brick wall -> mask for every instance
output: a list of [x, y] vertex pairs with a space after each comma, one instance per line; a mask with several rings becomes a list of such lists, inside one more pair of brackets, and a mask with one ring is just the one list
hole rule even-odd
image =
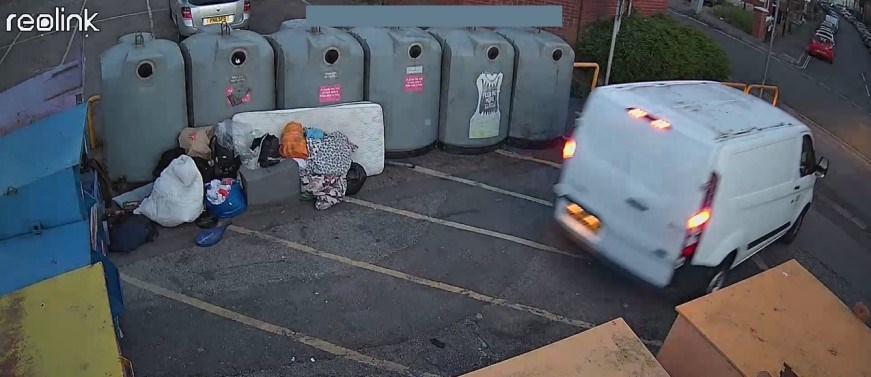
[[[385, 0], [386, 4], [397, 5], [434, 5], [438, 4], [451, 5], [559, 5], [563, 7], [563, 28], [545, 28], [562, 37], [573, 45], [579, 39], [584, 27], [597, 20], [614, 17], [616, 7], [616, 0]], [[632, 0], [632, 8], [636, 11], [646, 15], [665, 12], [669, 0]]]

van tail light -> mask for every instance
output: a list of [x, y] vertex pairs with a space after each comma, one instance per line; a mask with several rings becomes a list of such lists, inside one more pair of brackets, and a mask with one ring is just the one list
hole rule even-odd
[[565, 144], [563, 150], [563, 159], [567, 159], [572, 158], [574, 154], [576, 149], [576, 143], [574, 139], [568, 139]]
[[245, 13], [249, 13], [251, 9], [251, 4], [250, 0], [245, 0], [244, 2], [244, 6], [243, 10]]
[[688, 259], [693, 256], [700, 242], [701, 237], [712, 214], [712, 207], [714, 195], [716, 191], [719, 177], [716, 173], [712, 173], [709, 181], [706, 185], [704, 198], [699, 211], [689, 218], [686, 225], [687, 230], [683, 246], [680, 257]]
[[185, 19], [189, 20], [192, 19], [191, 7], [182, 7], [181, 10], [182, 14], [182, 18]]

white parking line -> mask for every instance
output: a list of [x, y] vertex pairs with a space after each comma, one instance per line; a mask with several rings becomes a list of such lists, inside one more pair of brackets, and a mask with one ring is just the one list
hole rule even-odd
[[871, 227], [865, 224], [862, 220], [855, 216], [846, 209], [832, 200], [828, 198], [823, 196], [819, 196], [819, 200], [826, 204], [834, 210], [840, 215], [845, 218], [864, 231], [871, 231]]
[[546, 245], [519, 237], [503, 233], [446, 220], [440, 219], [434, 217], [392, 207], [370, 202], [355, 198], [349, 197], [345, 197], [343, 201], [371, 209], [386, 212], [418, 220], [421, 220], [453, 228], [466, 231], [488, 236], [512, 242], [542, 251], [549, 252], [579, 259], [588, 259], [585, 255], [568, 252]]
[[[589, 329], [597, 325], [584, 321], [570, 318], [539, 308], [510, 301], [506, 299], [491, 296], [465, 288], [417, 276], [380, 266], [324, 251], [299, 243], [235, 225], [230, 225], [228, 229], [238, 233], [255, 237], [280, 244], [290, 249], [324, 258], [347, 265], [435, 289], [464, 296], [485, 303], [520, 311], [550, 320], [583, 329]], [[642, 339], [643, 343], [654, 346], [662, 346], [662, 341]]]
[[536, 162], [554, 167], [559, 169], [562, 165], [560, 163], [524, 155], [513, 152], [506, 150], [500, 149], [496, 149], [495, 153], [508, 157], [523, 160]]
[[0, 65], [4, 62], [12, 48], [16, 43], [16, 42], [19, 38], [22, 32], [20, 31], [19, 31], [14, 38], [12, 42], [8, 47], [0, 60]]
[[427, 175], [460, 183], [498, 193], [511, 196], [546, 206], [554, 206], [551, 202], [546, 200], [515, 192], [503, 189], [472, 180], [458, 177], [417, 165], [409, 170]]
[[757, 267], [764, 271], [769, 269], [769, 268], [766, 263], [762, 259], [758, 253], [752, 256], [751, 259]]
[[[244, 325], [277, 335], [286, 337], [292, 340], [336, 356], [341, 357], [363, 364], [369, 365], [383, 370], [411, 376], [419, 374], [413, 372], [411, 368], [394, 362], [378, 359], [338, 345], [316, 338], [236, 312], [159, 286], [122, 273], [121, 278], [125, 283], [159, 296], [184, 304]], [[431, 373], [422, 373], [426, 376], [439, 376]]]
[[[72, 31], [64, 53], [61, 60], [60, 65], [64, 64], [68, 55], [73, 42], [75, 38], [78, 33], [78, 31]], [[83, 13], [88, 0], [84, 0], [82, 4], [82, 6], [79, 13], [77, 14], [82, 15]], [[77, 25], [78, 27], [78, 22]]]

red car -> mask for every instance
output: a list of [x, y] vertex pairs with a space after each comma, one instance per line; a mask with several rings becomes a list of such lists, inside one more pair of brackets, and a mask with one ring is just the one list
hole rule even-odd
[[819, 35], [815, 35], [811, 40], [807, 48], [807, 53], [811, 55], [826, 61], [832, 64], [834, 59], [834, 41], [823, 36]]

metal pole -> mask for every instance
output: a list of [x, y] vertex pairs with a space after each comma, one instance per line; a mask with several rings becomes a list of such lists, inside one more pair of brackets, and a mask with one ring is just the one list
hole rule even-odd
[[[775, 9], [774, 16], [772, 22], [772, 28], [770, 37], [770, 41], [767, 55], [765, 67], [761, 84], [766, 86], [766, 81], [770, 63], [773, 46], [778, 17], [780, 0], [775, 1]], [[762, 96], [762, 90], [760, 90], [760, 99]]]
[[609, 84], [613, 55], [614, 53], [616, 40], [620, 25], [622, 0], [617, 0], [617, 4], [615, 18], [614, 26], [611, 39], [609, 54], [607, 62], [604, 82], [604, 86]]

